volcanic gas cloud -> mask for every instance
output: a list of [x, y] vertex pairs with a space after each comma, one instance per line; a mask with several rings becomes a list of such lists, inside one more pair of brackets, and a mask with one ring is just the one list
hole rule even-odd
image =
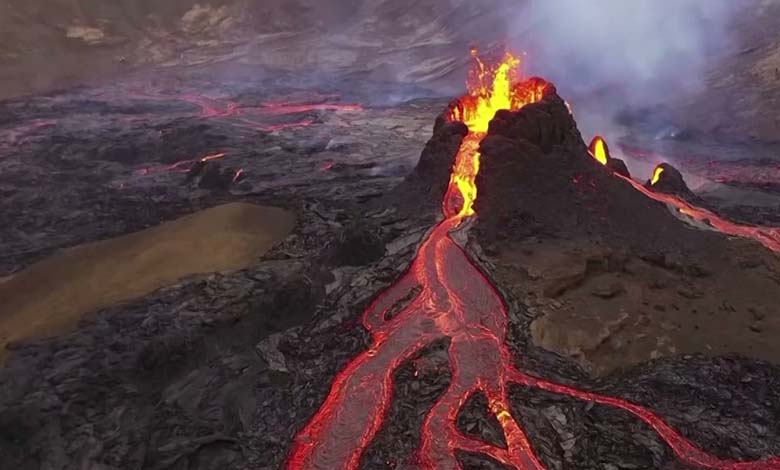
[[[759, 470], [780, 469], [780, 459], [744, 463], [719, 459], [704, 452], [647, 409], [620, 399], [595, 394], [528, 375], [515, 366], [515, 359], [505, 343], [508, 322], [506, 308], [496, 289], [464, 251], [449, 235], [475, 215], [473, 203], [478, 194], [475, 180], [480, 164], [479, 146], [495, 113], [500, 109], [517, 110], [556, 91], [552, 85], [540, 79], [519, 81], [515, 71], [520, 61], [510, 54], [495, 67], [486, 66], [475, 54], [468, 92], [453, 108], [449, 119], [465, 123], [469, 130], [460, 147], [442, 205], [444, 219], [435, 226], [422, 244], [408, 272], [375, 299], [363, 313], [362, 322], [374, 338], [370, 348], [354, 359], [337, 375], [327, 398], [314, 416], [295, 438], [286, 466], [291, 470], [356, 470], [361, 456], [382, 425], [391, 402], [394, 370], [432, 343], [446, 338], [452, 376], [449, 388], [428, 413], [421, 431], [421, 444], [417, 454], [418, 468], [448, 470], [461, 468], [456, 456], [458, 450], [483, 454], [517, 470], [545, 469], [519, 422], [511, 414], [506, 391], [510, 384], [536, 388], [622, 409], [651, 426], [683, 462], [697, 468]], [[501, 424], [507, 447], [497, 447], [464, 435], [457, 430], [455, 422], [459, 410], [469, 397], [480, 391], [487, 397], [490, 411]], [[420, 291], [399, 313], [392, 315], [393, 307], [402, 302], [415, 288]]]

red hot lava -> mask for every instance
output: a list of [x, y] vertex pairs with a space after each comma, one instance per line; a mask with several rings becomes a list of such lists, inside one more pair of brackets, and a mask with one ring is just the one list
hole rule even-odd
[[[517, 109], [542, 98], [548, 86], [539, 79], [520, 83], [511, 81], [513, 70], [520, 61], [509, 55], [499, 66], [491, 69], [478, 60], [469, 95], [461, 99], [451, 118], [466, 122], [470, 130], [459, 151], [442, 207], [445, 219], [435, 226], [422, 244], [408, 272], [372, 302], [362, 316], [363, 325], [370, 331], [373, 341], [369, 349], [354, 359], [335, 378], [328, 396], [316, 414], [295, 438], [287, 463], [288, 470], [357, 470], [362, 454], [381, 427], [390, 405], [394, 370], [436, 340], [449, 339], [449, 359], [452, 371], [451, 384], [424, 419], [417, 459], [419, 468], [426, 470], [451, 470], [461, 468], [456, 457], [456, 450], [481, 453], [518, 470], [545, 470], [522, 427], [511, 414], [507, 393], [510, 384], [532, 387], [622, 409], [632, 414], [653, 428], [681, 460], [690, 465], [712, 469], [751, 470], [780, 469], [780, 459], [743, 463], [719, 459], [704, 452], [688, 441], [649, 410], [624, 400], [600, 395], [530, 376], [515, 367], [512, 354], [506, 345], [507, 312], [499, 293], [450, 235], [474, 214], [472, 204], [476, 196], [475, 177], [479, 169], [479, 147], [488, 123], [498, 109]], [[456, 427], [456, 416], [467, 398], [480, 391], [488, 398], [490, 411], [501, 424], [508, 447], [500, 448], [464, 435]], [[387, 313], [418, 287], [420, 292], [399, 314], [387, 320]]]
[[269, 102], [267, 103], [262, 103], [258, 109], [262, 114], [271, 115], [281, 115], [302, 113], [314, 111], [331, 111], [358, 112], [363, 110], [362, 105], [352, 104], [324, 103], [320, 104], [301, 104], [281, 102]]
[[[256, 131], [272, 133], [307, 127], [317, 123], [309, 116], [299, 116], [306, 113], [319, 112], [360, 112], [364, 110], [363, 106], [359, 104], [325, 102], [321, 100], [338, 99], [337, 95], [307, 94], [303, 96], [293, 94], [288, 101], [273, 101], [263, 102], [256, 106], [244, 106], [234, 101], [192, 93], [175, 96], [182, 101], [197, 106], [200, 118], [221, 120], [239, 129], [251, 131], [253, 136]], [[126, 91], [134, 98], [162, 100], [169, 99], [170, 96], [159, 91], [133, 88]], [[315, 104], [304, 100], [318, 100]]]

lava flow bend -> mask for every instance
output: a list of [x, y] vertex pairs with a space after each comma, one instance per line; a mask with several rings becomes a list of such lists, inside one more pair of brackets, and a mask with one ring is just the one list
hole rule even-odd
[[[352, 360], [335, 378], [328, 395], [318, 411], [295, 438], [286, 465], [287, 470], [355, 470], [359, 468], [361, 455], [378, 432], [388, 411], [392, 395], [394, 370], [434, 341], [449, 338], [448, 354], [452, 375], [449, 387], [434, 405], [424, 420], [417, 458], [417, 467], [425, 470], [453, 470], [461, 468], [456, 456], [458, 450], [483, 454], [518, 470], [544, 469], [522, 427], [511, 414], [507, 393], [510, 384], [533, 387], [625, 410], [651, 426], [681, 460], [694, 467], [720, 469], [761, 470], [780, 469], [780, 459], [743, 463], [719, 459], [704, 452], [684, 438], [649, 410], [626, 401], [585, 391], [533, 377], [515, 368], [512, 354], [506, 345], [507, 313], [502, 299], [491, 283], [448, 234], [474, 214], [473, 205], [477, 192], [475, 177], [479, 169], [479, 145], [495, 112], [501, 109], [517, 110], [544, 97], [550, 87], [542, 80], [516, 81], [515, 70], [520, 61], [509, 54], [497, 67], [487, 67], [474, 55], [475, 66], [469, 81], [469, 92], [452, 112], [451, 119], [464, 122], [470, 128], [457, 155], [442, 206], [444, 220], [435, 226], [422, 244], [408, 272], [374, 300], [362, 315], [363, 325], [370, 331], [373, 341], [369, 349]], [[505, 434], [506, 447], [497, 447], [464, 435], [458, 431], [455, 421], [459, 410], [469, 397], [479, 391], [487, 397], [490, 411], [498, 420]], [[420, 292], [397, 314], [388, 318], [392, 307], [406, 298], [415, 288]]]

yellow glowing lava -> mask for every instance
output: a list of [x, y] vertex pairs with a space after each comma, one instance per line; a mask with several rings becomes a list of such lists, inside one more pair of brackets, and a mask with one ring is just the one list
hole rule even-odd
[[[487, 132], [491, 121], [499, 110], [517, 110], [528, 104], [541, 100], [548, 83], [540, 79], [534, 79], [518, 83], [517, 78], [517, 69], [521, 61], [514, 55], [507, 53], [502, 61], [497, 66], [489, 67], [478, 57], [476, 49], [471, 50], [474, 63], [467, 85], [469, 94], [459, 100], [458, 105], [452, 110], [451, 119], [465, 123], [469, 131], [458, 153], [450, 181], [450, 188], [458, 191], [461, 206], [445, 208], [445, 214], [462, 218], [474, 215], [473, 204], [477, 195], [475, 179], [480, 167], [479, 145]], [[445, 206], [449, 205], [450, 198], [445, 198]]]
[[664, 168], [660, 166], [658, 166], [654, 171], [651, 181], [651, 185], [653, 185], [657, 184], [660, 179], [661, 174], [664, 172]]
[[492, 68], [486, 66], [478, 56], [476, 50], [472, 49], [472, 55], [475, 61], [475, 66], [472, 70], [468, 84], [469, 95], [474, 101], [465, 107], [464, 122], [471, 132], [480, 133], [487, 132], [490, 122], [498, 111], [504, 109], [513, 109], [513, 85], [517, 68], [520, 64], [520, 60], [509, 52], [498, 65]]
[[477, 195], [477, 186], [474, 182], [479, 171], [480, 163], [479, 145], [485, 134], [477, 134], [471, 133], [466, 136], [461, 146], [454, 170], [451, 177], [451, 184], [455, 185], [461, 196], [463, 202], [459, 211], [457, 217], [461, 218], [474, 215], [473, 204]]
[[599, 162], [603, 165], [606, 165], [608, 161], [608, 156], [604, 139], [600, 137], [595, 137], [592, 144], [592, 156]]

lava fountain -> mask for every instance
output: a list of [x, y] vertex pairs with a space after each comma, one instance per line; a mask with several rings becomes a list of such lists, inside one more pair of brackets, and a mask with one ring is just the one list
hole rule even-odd
[[[452, 374], [450, 385], [425, 418], [421, 432], [421, 444], [417, 454], [418, 468], [426, 470], [451, 470], [461, 468], [456, 456], [458, 450], [483, 454], [518, 470], [541, 470], [546, 468], [536, 455], [522, 427], [511, 414], [507, 393], [510, 384], [533, 387], [623, 409], [651, 426], [665, 441], [680, 459], [693, 466], [717, 469], [763, 470], [780, 469], [780, 459], [744, 463], [722, 460], [707, 454], [685, 439], [650, 411], [629, 402], [554, 383], [528, 375], [515, 367], [512, 354], [505, 343], [508, 323], [506, 308], [497, 290], [449, 234], [474, 215], [473, 203], [477, 195], [475, 178], [479, 170], [479, 146], [496, 111], [502, 109], [517, 110], [542, 98], [554, 88], [539, 78], [518, 83], [514, 74], [519, 60], [509, 54], [497, 67], [488, 67], [474, 54], [474, 68], [469, 80], [469, 91], [452, 110], [450, 119], [464, 122], [469, 129], [457, 155], [442, 206], [444, 218], [421, 244], [409, 270], [370, 304], [362, 315], [362, 323], [372, 336], [372, 345], [337, 374], [327, 397], [315, 415], [295, 437], [286, 466], [287, 470], [357, 470], [362, 454], [383, 424], [392, 398], [394, 370], [436, 340], [449, 339], [448, 355]], [[456, 416], [467, 398], [480, 391], [487, 397], [490, 410], [502, 427], [507, 447], [497, 447], [461, 434], [456, 427]], [[398, 314], [390, 316], [394, 306], [404, 301], [415, 288], [420, 291]]]

